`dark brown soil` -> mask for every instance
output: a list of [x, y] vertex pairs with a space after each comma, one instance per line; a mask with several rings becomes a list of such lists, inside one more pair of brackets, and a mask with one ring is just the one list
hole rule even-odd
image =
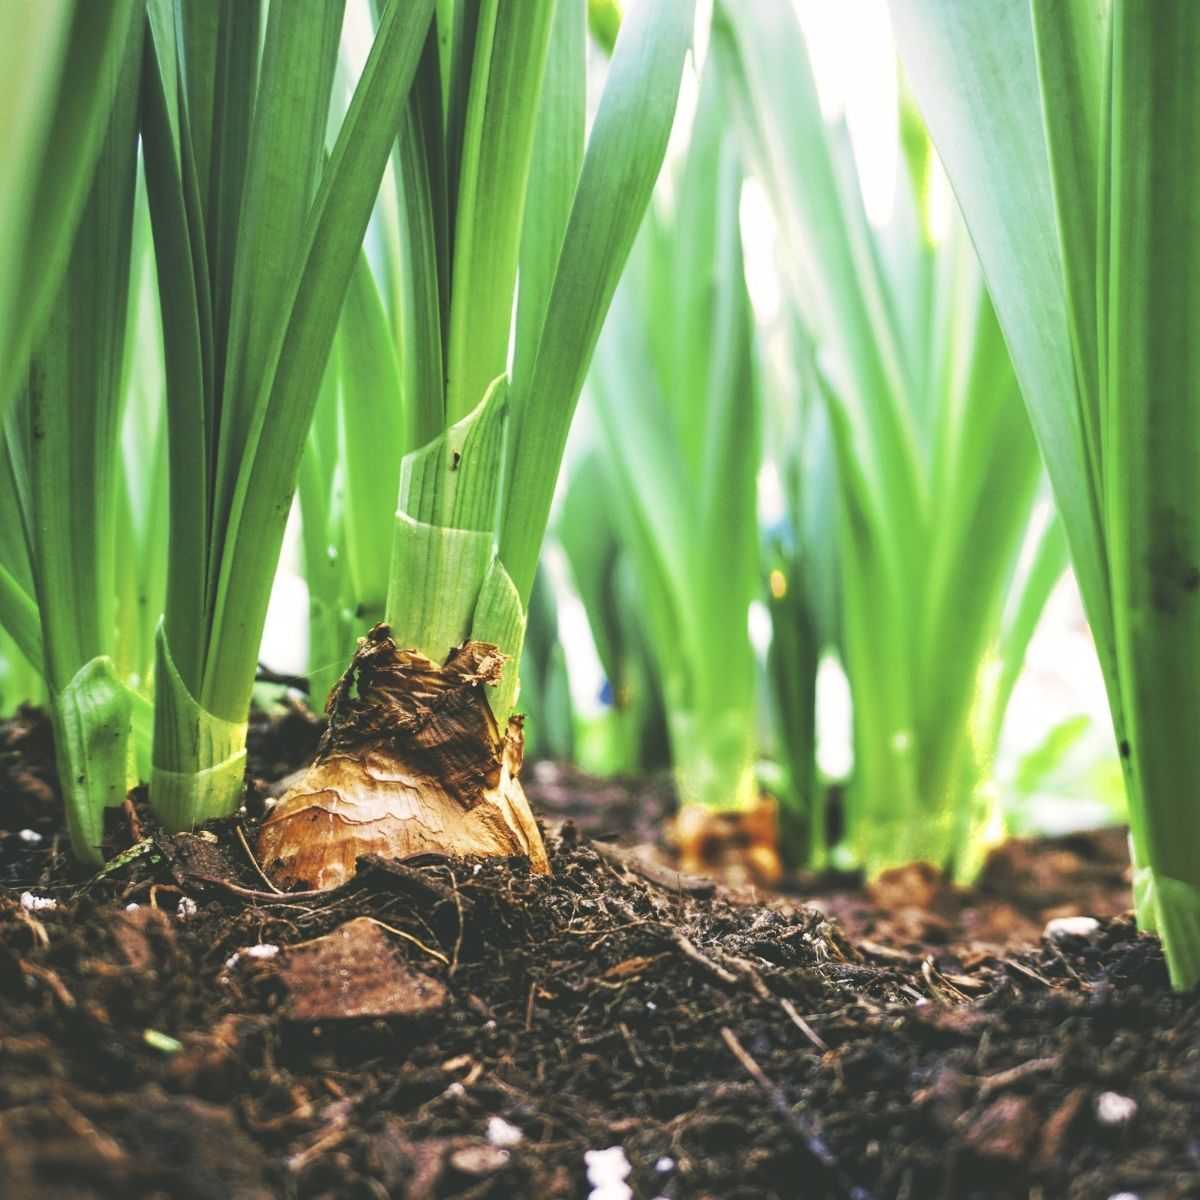
[[[113, 849], [135, 848], [93, 881], [63, 855], [46, 729], [32, 714], [0, 731], [0, 1196], [89, 1198], [390, 1197], [587, 1197], [586, 1152], [623, 1147], [634, 1198], [1103, 1199], [1127, 1193], [1148, 1200], [1200, 1197], [1200, 1007], [1169, 990], [1157, 942], [1137, 935], [1127, 915], [1120, 837], [1103, 835], [1007, 848], [972, 892], [950, 888], [921, 870], [897, 873], [867, 896], [842, 880], [798, 880], [845, 924], [833, 924], [802, 895], [759, 896], [673, 875], [656, 855], [589, 836], [638, 830], [629, 794], [583, 832], [564, 812], [594, 813], [583, 779], [535, 778], [533, 795], [550, 787], [552, 877], [530, 876], [523, 862], [366, 862], [350, 885], [319, 897], [274, 896], [257, 876], [233, 821], [201, 836], [163, 837], [137, 809], [113, 814]], [[259, 730], [256, 767], [267, 778], [291, 770], [310, 748], [312, 729], [295, 713], [283, 730]], [[1041, 939], [1045, 917], [1073, 910], [1105, 917], [1094, 938]]]

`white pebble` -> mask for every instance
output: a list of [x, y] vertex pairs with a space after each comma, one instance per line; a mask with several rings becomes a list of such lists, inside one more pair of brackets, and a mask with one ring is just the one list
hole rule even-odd
[[487, 1140], [494, 1146], [507, 1149], [514, 1148], [523, 1141], [523, 1131], [515, 1125], [499, 1116], [492, 1116], [487, 1123], [486, 1134]]
[[18, 837], [20, 841], [28, 845], [35, 846], [40, 845], [44, 839], [42, 835], [33, 829], [23, 829], [18, 832]]
[[660, 1173], [668, 1173], [674, 1171], [677, 1165], [675, 1160], [668, 1156], [662, 1156], [655, 1162], [655, 1170]]
[[1141, 1197], [1134, 1193], [1128, 1192], [1121, 1192], [1110, 1196], [1107, 1200], [1141, 1200]]
[[226, 961], [225, 966], [229, 969], [235, 967], [241, 957], [262, 960], [273, 958], [279, 954], [281, 948], [277, 945], [264, 943], [250, 946], [234, 952]]
[[133, 912], [138, 910], [141, 906], [136, 902], [131, 902], [125, 906], [125, 912]]
[[20, 902], [23, 909], [30, 912], [53, 911], [58, 907], [57, 899], [37, 895], [26, 890], [20, 897]]
[[1084, 916], [1054, 918], [1044, 927], [1043, 936], [1047, 939], [1053, 941], [1065, 938], [1078, 938], [1091, 941], [1101, 932], [1101, 923], [1095, 918]]
[[196, 902], [188, 896], [182, 896], [178, 904], [175, 914], [177, 919], [185, 921], [196, 915], [198, 908]]
[[646, 1001], [645, 1006], [647, 1010], [653, 1012], [657, 1011], [658, 1006], [655, 1002], [651, 1001]]
[[1096, 1097], [1096, 1112], [1098, 1120], [1103, 1124], [1110, 1126], [1117, 1126], [1126, 1124], [1135, 1116], [1138, 1110], [1137, 1102], [1131, 1098], [1111, 1091], [1105, 1091]]
[[633, 1192], [625, 1181], [633, 1169], [620, 1145], [601, 1150], [587, 1150], [584, 1155], [588, 1180], [592, 1188], [588, 1200], [632, 1200]]

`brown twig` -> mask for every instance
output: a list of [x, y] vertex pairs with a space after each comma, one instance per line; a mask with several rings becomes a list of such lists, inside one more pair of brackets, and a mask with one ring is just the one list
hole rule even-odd
[[787, 1105], [779, 1089], [766, 1075], [758, 1064], [744, 1047], [730, 1028], [723, 1026], [720, 1031], [722, 1038], [744, 1069], [765, 1093], [778, 1105]]
[[829, 1051], [829, 1046], [800, 1014], [793, 1003], [789, 999], [780, 997], [779, 1003], [790, 1019], [815, 1048], [823, 1053]]
[[998, 1090], [1003, 1089], [1031, 1075], [1044, 1073], [1055, 1070], [1060, 1064], [1060, 1056], [1052, 1056], [1043, 1058], [1032, 1059], [1011, 1068], [982, 1077], [979, 1084], [979, 1094], [982, 1099]]
[[676, 931], [673, 935], [672, 940], [681, 953], [720, 981], [733, 987], [741, 982], [739, 977], [705, 956], [683, 933]]
[[271, 892], [277, 895], [285, 894], [266, 874], [259, 863], [252, 850], [241, 826], [237, 825], [234, 830], [247, 858], [255, 872], [266, 885]]

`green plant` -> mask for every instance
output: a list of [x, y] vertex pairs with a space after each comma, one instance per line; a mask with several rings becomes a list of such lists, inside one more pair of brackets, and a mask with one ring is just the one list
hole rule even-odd
[[140, 26], [122, 46], [118, 83], [96, 166], [60, 287], [44, 327], [35, 339], [25, 378], [4, 439], [4, 504], [20, 537], [5, 538], [3, 572], [6, 579], [4, 612], [5, 625], [27, 661], [41, 669], [52, 717], [58, 768], [72, 846], [78, 858], [99, 863], [105, 808], [120, 805], [136, 775], [131, 737], [135, 708], [148, 705], [128, 686], [129, 676], [118, 663], [118, 577], [124, 564], [117, 538], [123, 495], [120, 449], [123, 379], [136, 176], [137, 106], [141, 61]]
[[981, 0], [892, 0], [902, 56], [975, 240], [1055, 491], [1105, 678], [1127, 784], [1139, 922], [1160, 934], [1175, 986], [1186, 987], [1200, 981], [1200, 760], [1192, 727], [1200, 696], [1200, 520], [1195, 467], [1199, 417], [1193, 400], [1200, 231], [1194, 217], [1200, 102], [1192, 71], [1200, 45], [1200, 8], [1186, 0], [1166, 0], [1152, 9], [1125, 0], [995, 5]]
[[382, 10], [374, 45], [329, 150], [326, 135], [345, 1], [192, 4], [181, 0], [151, 0], [148, 6], [147, 65], [142, 118], [144, 152], [163, 318], [170, 467], [170, 529], [165, 613], [158, 633], [151, 803], [169, 829], [183, 829], [235, 809], [241, 798], [247, 713], [271, 584], [326, 361], [380, 181], [428, 35], [435, 0], [390, 1]]
[[[408, 853], [429, 849], [482, 853], [526, 852], [541, 867], [545, 852], [516, 780], [520, 759], [519, 723], [511, 722], [525, 617], [568, 428], [599, 330], [665, 153], [693, 19], [693, 0], [640, 5], [624, 23], [584, 153], [585, 4], [513, 5], [487, 0], [477, 9], [461, 1], [439, 5], [401, 131], [398, 174], [399, 214], [380, 289], [398, 315], [402, 404], [411, 449], [400, 466], [399, 513], [379, 505], [377, 518], [393, 535], [386, 606], [387, 627], [368, 636], [330, 700], [331, 734], [308, 780], [278, 805], [264, 829], [260, 851], [288, 877], [329, 885], [353, 871], [356, 856], [369, 848]], [[375, 468], [373, 445], [346, 439], [346, 480]]]
[[719, 808], [743, 808], [756, 800], [756, 661], [749, 634], [749, 608], [759, 589], [756, 477], [761, 456], [759, 383], [754, 371], [754, 326], [743, 271], [739, 216], [742, 170], [734, 140], [727, 130], [719, 81], [711, 65], [704, 73], [686, 157], [670, 182], [673, 202], [662, 195], [646, 221], [600, 342], [590, 378], [612, 506], [644, 606], [648, 646], [665, 705], [673, 766], [681, 802]]
[[848, 800], [848, 842], [852, 857], [872, 871], [922, 858], [969, 875], [978, 863], [982, 833], [996, 817], [990, 773], [1005, 706], [1043, 602], [1065, 563], [1065, 549], [1054, 521], [1045, 526], [1024, 570], [1020, 557], [1039, 488], [1041, 465], [1001, 334], [964, 230], [953, 220], [942, 238], [934, 237], [927, 204], [932, 157], [925, 134], [907, 122], [903, 173], [889, 230], [876, 230], [868, 223], [844, 127], [830, 127], [823, 118], [798, 21], [790, 6], [767, 0], [718, 5], [713, 47], [724, 63], [749, 165], [760, 178], [775, 212], [790, 296], [818, 348], [817, 375], [829, 414], [837, 463], [842, 582], [842, 642], [854, 705], [855, 772]]

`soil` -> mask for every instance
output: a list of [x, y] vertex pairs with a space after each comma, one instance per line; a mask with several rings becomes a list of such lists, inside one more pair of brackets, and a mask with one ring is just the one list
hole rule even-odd
[[[164, 836], [138, 804], [112, 814], [110, 866], [92, 879], [66, 856], [46, 722], [28, 712], [0, 729], [0, 1196], [86, 1198], [408, 1197], [782, 1198], [898, 1200], [1177, 1198], [1200, 1196], [1200, 1016], [1196, 995], [1172, 995], [1156, 940], [1138, 935], [1129, 916], [1122, 835], [1112, 832], [1003, 847], [973, 890], [955, 889], [923, 867], [895, 873], [866, 893], [850, 878], [792, 878], [789, 891], [767, 895], [673, 872], [657, 840], [671, 800], [661, 784], [598, 785], [565, 771], [532, 769], [529, 792], [548, 829], [553, 875], [533, 876], [524, 861], [362, 860], [355, 880], [322, 896], [274, 894], [248, 856], [262, 795], [309, 754], [319, 731], [299, 709], [254, 731], [251, 766], [259, 779], [244, 817], [191, 836]], [[1043, 937], [1046, 920], [1082, 912], [1100, 919], [1092, 931]], [[630, 1191], [594, 1185], [613, 1163]]]

